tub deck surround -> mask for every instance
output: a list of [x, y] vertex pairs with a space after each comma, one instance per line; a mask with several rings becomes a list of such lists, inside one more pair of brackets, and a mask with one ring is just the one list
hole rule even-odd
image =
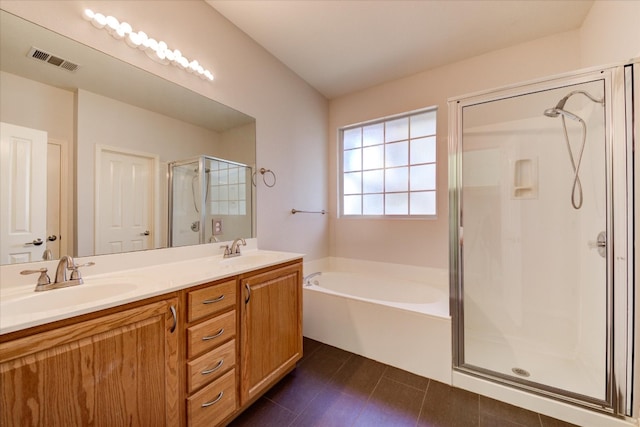
[[[253, 243], [238, 257], [224, 259], [221, 254], [211, 255], [211, 244], [201, 247], [175, 251], [169, 256], [161, 250], [139, 254], [135, 253], [77, 259], [78, 264], [94, 260], [97, 266], [81, 269], [85, 283], [77, 286], [34, 293], [36, 276], [26, 276], [29, 280], [25, 284], [24, 277], [19, 275], [19, 270], [40, 268], [42, 263], [53, 273], [58, 261], [17, 266], [3, 266], [0, 289], [0, 335], [133, 302], [274, 265], [301, 258], [303, 254], [260, 250]], [[136, 269], [126, 257], [138, 258], [141, 265]], [[118, 264], [129, 268], [117, 269]], [[205, 255], [208, 246], [210, 255]], [[191, 259], [184, 259], [190, 256], [196, 256]], [[159, 260], [154, 263], [154, 256]]]
[[[312, 282], [318, 281], [318, 285], [303, 286], [303, 330], [306, 337], [358, 354], [419, 375], [428, 377], [451, 385], [451, 319], [449, 315], [448, 272], [444, 270], [340, 258], [326, 258], [304, 263], [304, 275], [320, 271], [322, 275], [314, 277]], [[407, 300], [406, 295], [411, 288], [417, 293]], [[348, 289], [349, 283], [353, 283], [352, 290]], [[384, 291], [390, 291], [388, 296], [384, 296]]]

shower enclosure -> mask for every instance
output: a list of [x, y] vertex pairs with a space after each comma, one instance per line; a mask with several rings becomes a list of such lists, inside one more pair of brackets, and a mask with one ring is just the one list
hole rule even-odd
[[239, 237], [248, 238], [253, 236], [251, 167], [240, 163], [208, 156], [198, 157], [169, 163], [169, 220], [168, 245], [172, 247], [231, 240]]
[[450, 100], [451, 311], [454, 319], [454, 371], [617, 415], [631, 415], [633, 378], [633, 205], [631, 108], [632, 66], [622, 66], [528, 84]]

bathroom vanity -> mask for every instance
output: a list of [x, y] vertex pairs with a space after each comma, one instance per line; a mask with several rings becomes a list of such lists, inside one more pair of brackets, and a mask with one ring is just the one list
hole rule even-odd
[[[96, 278], [86, 277], [86, 283], [75, 288], [16, 295], [4, 292], [2, 303], [10, 317], [0, 310], [3, 333], [0, 337], [0, 425], [96, 425], [213, 426], [226, 424], [290, 371], [302, 356], [302, 255], [255, 250], [236, 258], [225, 259], [219, 256], [149, 267]], [[49, 295], [53, 305], [60, 304], [54, 293], [64, 291], [73, 302], [73, 291], [88, 293], [93, 286], [101, 294], [111, 278], [115, 282], [128, 278], [137, 285], [135, 292], [114, 298], [97, 296], [93, 311], [90, 302], [70, 308], [56, 307], [39, 314], [13, 312], [12, 301], [25, 307], [34, 306], [33, 298], [45, 301]], [[78, 306], [87, 313], [75, 315]]]

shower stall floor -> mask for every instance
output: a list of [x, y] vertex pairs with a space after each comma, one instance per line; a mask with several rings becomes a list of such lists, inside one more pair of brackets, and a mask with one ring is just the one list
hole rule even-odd
[[602, 378], [599, 382], [595, 374], [578, 358], [565, 357], [539, 352], [535, 352], [521, 344], [503, 340], [499, 342], [485, 337], [470, 336], [465, 334], [465, 364], [471, 365], [512, 377], [516, 379], [529, 381], [583, 395], [596, 399], [605, 400], [606, 389], [604, 363], [600, 376]]

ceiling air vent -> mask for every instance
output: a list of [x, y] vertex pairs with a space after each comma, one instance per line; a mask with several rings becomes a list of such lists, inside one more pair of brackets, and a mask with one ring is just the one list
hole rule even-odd
[[72, 72], [77, 70], [79, 67], [79, 65], [56, 56], [37, 48], [31, 47], [30, 51], [28, 52], [27, 56], [33, 59], [48, 63], [55, 66]]

